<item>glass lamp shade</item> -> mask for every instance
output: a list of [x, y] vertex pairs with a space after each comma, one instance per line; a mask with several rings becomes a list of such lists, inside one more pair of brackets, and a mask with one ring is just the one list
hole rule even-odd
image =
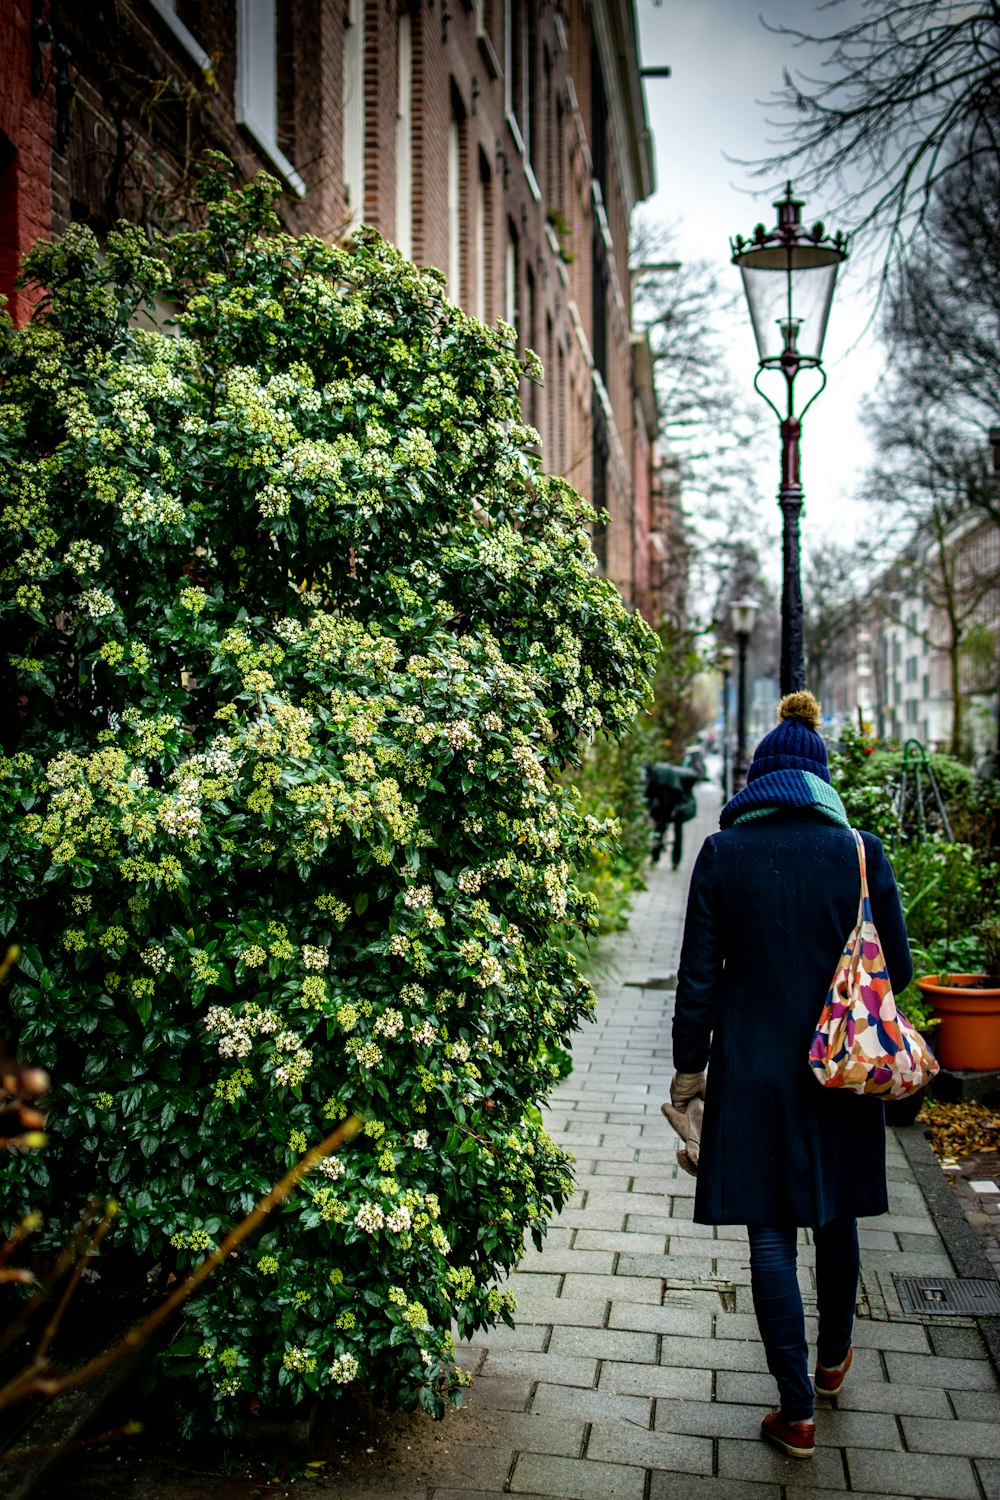
[[752, 631], [756, 615], [760, 607], [759, 602], [751, 598], [744, 597], [730, 602], [730, 620], [733, 631], [737, 636], [744, 635], [749, 635]]
[[806, 231], [798, 215], [802, 202], [791, 197], [790, 185], [786, 197], [775, 204], [780, 219], [776, 228], [768, 233], [760, 224], [750, 242], [738, 237], [733, 243], [733, 261], [740, 269], [761, 362], [778, 362], [788, 349], [809, 362], [820, 360], [839, 265], [848, 256], [845, 236], [826, 237], [821, 223]]

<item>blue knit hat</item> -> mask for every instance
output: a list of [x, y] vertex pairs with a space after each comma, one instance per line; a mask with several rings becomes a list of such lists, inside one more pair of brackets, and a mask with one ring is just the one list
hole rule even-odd
[[817, 731], [820, 720], [820, 706], [811, 692], [799, 691], [782, 697], [778, 707], [779, 725], [763, 737], [756, 747], [747, 775], [747, 783], [769, 773], [781, 770], [799, 770], [813, 773], [825, 782], [830, 782], [825, 742]]

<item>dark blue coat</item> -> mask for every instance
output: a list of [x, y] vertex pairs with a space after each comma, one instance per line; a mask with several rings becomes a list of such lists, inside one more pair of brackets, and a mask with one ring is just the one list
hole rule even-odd
[[[807, 1063], [810, 1043], [843, 946], [856, 921], [860, 890], [859, 861], [850, 831], [807, 812], [783, 813], [726, 829], [706, 839], [695, 865], [689, 894], [673, 1021], [673, 1066], [681, 1073], [709, 1068], [694, 1217], [698, 1223], [820, 1225], [835, 1217], [886, 1212], [884, 1109], [880, 1100], [822, 1088]], [[873, 915], [896, 994], [907, 984], [913, 968], [892, 869], [877, 837], [863, 834]]]

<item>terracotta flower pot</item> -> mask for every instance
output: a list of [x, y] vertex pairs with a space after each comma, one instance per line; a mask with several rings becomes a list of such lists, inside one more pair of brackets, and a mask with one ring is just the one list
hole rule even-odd
[[941, 1022], [935, 1043], [935, 1053], [942, 1067], [954, 1070], [1000, 1070], [1000, 982], [989, 976], [970, 974], [928, 975], [916, 982]]

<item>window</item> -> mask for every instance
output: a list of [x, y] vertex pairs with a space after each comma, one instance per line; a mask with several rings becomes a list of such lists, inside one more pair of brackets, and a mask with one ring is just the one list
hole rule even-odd
[[[537, 329], [536, 316], [537, 302], [535, 277], [530, 264], [526, 271], [525, 302], [525, 320], [524, 339], [527, 346], [537, 353]], [[526, 406], [529, 424], [537, 429], [539, 425], [538, 402], [539, 390], [534, 381], [528, 381]]]
[[484, 321], [488, 321], [490, 314], [488, 290], [489, 285], [492, 248], [491, 215], [491, 182], [489, 168], [484, 153], [480, 150], [476, 189], [476, 199], [473, 234], [474, 276], [474, 315]]
[[211, 60], [187, 24], [189, 6], [178, 5], [178, 0], [149, 0], [152, 6], [166, 23], [170, 30], [201, 69], [206, 72], [211, 70]]
[[412, 26], [410, 13], [400, 13], [397, 29], [397, 50], [398, 68], [396, 139], [396, 244], [403, 255], [413, 260], [413, 207], [412, 196], [413, 174], [412, 141], [412, 87], [413, 79]]
[[237, 122], [243, 126], [267, 155], [289, 187], [300, 197], [306, 194], [305, 184], [278, 146], [277, 22], [275, 0], [237, 0], [237, 54], [235, 110]]
[[916, 656], [907, 657], [906, 666], [906, 682], [916, 682], [918, 675], [918, 660]]
[[518, 287], [519, 277], [519, 261], [517, 233], [513, 225], [509, 220], [505, 262], [505, 296], [504, 315], [507, 322], [517, 331], [519, 324]]
[[528, 21], [526, 0], [507, 0], [505, 14], [504, 52], [505, 56], [505, 102], [508, 115], [514, 124], [517, 143], [526, 158], [530, 158], [531, 107], [532, 103], [530, 57], [533, 47], [531, 39], [532, 29]]
[[456, 105], [453, 101], [452, 117], [449, 124], [447, 174], [448, 254], [448, 293], [450, 300], [461, 306], [462, 292], [462, 187], [463, 131], [461, 119], [457, 115]]
[[350, 226], [361, 224], [364, 212], [364, 142], [365, 124], [363, 68], [364, 62], [364, 0], [348, 0], [343, 66], [342, 101], [343, 135], [343, 171], [344, 193]]

